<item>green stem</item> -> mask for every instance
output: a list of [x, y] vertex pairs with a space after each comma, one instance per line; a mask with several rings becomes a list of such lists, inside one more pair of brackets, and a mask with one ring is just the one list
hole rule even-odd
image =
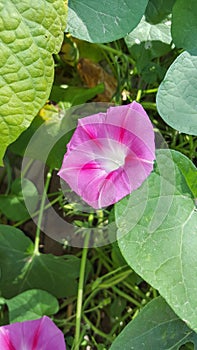
[[157, 110], [156, 103], [148, 102], [141, 102], [142, 106], [145, 108], [152, 110]]
[[158, 297], [158, 293], [156, 289], [152, 288], [153, 296], [153, 298], [157, 298]]
[[100, 330], [96, 328], [88, 318], [84, 315], [84, 319], [86, 323], [90, 326], [95, 333], [99, 335], [103, 338], [108, 340], [111, 343], [113, 340], [114, 339], [110, 336], [106, 334]]
[[128, 277], [132, 272], [133, 271], [129, 270], [114, 276], [105, 282], [105, 281], [99, 284], [99, 288], [103, 289], [107, 289], [111, 287], [116, 284], [120, 283], [120, 282]]
[[135, 61], [130, 57], [122, 52], [122, 51], [115, 49], [110, 46], [109, 46], [102, 44], [97, 44], [97, 46], [104, 50], [105, 50], [114, 54], [118, 56], [125, 56], [129, 62], [133, 65], [135, 65]]
[[33, 163], [35, 161], [33, 159], [29, 160], [29, 161], [26, 165], [26, 166], [21, 173], [21, 177], [24, 178], [29, 169]]
[[[59, 202], [59, 201], [62, 196], [61, 194], [60, 196], [59, 196], [49, 203], [45, 206], [44, 207], [44, 211], [46, 210], [58, 202]], [[13, 225], [14, 227], [18, 227], [25, 223], [26, 222], [30, 220], [30, 218], [26, 219], [20, 221]], [[31, 215], [31, 218], [33, 218], [37, 216], [39, 214], [40, 210], [40, 209], [38, 210]], [[50, 197], [49, 195], [48, 197]]]
[[[115, 324], [111, 329], [110, 334], [112, 337], [115, 336], [115, 333], [118, 328], [121, 329], [123, 327], [119, 325], [122, 324], [123, 324], [128, 317], [131, 321], [132, 317], [132, 313], [131, 312], [127, 312], [127, 314], [126, 312], [122, 318], [121, 316], [121, 320], [120, 318], [116, 324], [115, 322]], [[120, 329], [119, 331], [120, 334]]]
[[141, 98], [142, 94], [142, 90], [140, 88], [137, 93], [136, 100], [136, 102], [139, 102]]
[[95, 290], [91, 292], [87, 298], [86, 298], [83, 306], [83, 310], [85, 310], [85, 309], [90, 302], [92, 298], [93, 300], [93, 296], [94, 298], [96, 294], [99, 293], [100, 290], [99, 289], [95, 289]]
[[125, 281], [123, 283], [125, 287], [127, 287], [130, 291], [131, 289], [131, 292], [135, 294], [141, 298], [146, 299], [146, 295], [139, 289], [140, 288], [134, 285], [135, 286], [133, 286], [128, 283]]
[[99, 257], [103, 264], [109, 272], [110, 271], [111, 271], [113, 267], [110, 267], [110, 263], [112, 263], [110, 259], [107, 255], [103, 253], [101, 249], [97, 248], [95, 248], [96, 252], [97, 252]]
[[41, 203], [39, 211], [38, 221], [37, 226], [35, 240], [34, 250], [34, 254], [37, 255], [39, 254], [39, 248], [40, 236], [41, 226], [44, 210], [45, 206], [45, 202], [47, 195], [47, 194], [49, 187], [52, 174], [52, 169], [50, 169], [47, 174], [46, 181], [43, 194], [42, 196]]
[[137, 300], [129, 296], [124, 292], [117, 288], [118, 287], [113, 286], [112, 288], [115, 292], [116, 293], [122, 297], [135, 305], [139, 308], [143, 307], [142, 306]]
[[77, 305], [76, 316], [76, 326], [75, 333], [74, 350], [79, 350], [80, 342], [80, 330], [82, 313], [83, 293], [84, 284], [85, 272], [87, 257], [88, 250], [88, 246], [90, 235], [90, 233], [88, 232], [85, 237], [84, 243], [84, 247], [82, 253], [81, 263], [80, 270], [79, 282], [78, 289]]
[[154, 88], [154, 89], [143, 90], [144, 95], [145, 94], [149, 94], [156, 93], [158, 90], [158, 88]]

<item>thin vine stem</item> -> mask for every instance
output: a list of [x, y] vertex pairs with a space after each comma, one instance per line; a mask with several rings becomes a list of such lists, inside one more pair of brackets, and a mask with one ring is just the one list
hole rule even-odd
[[76, 315], [76, 326], [75, 331], [74, 350], [79, 350], [80, 344], [80, 337], [81, 321], [82, 315], [83, 295], [84, 284], [85, 274], [85, 270], [86, 266], [88, 249], [88, 245], [90, 237], [90, 232], [88, 231], [85, 236], [84, 243], [84, 247], [82, 253], [81, 261], [80, 272], [78, 288], [77, 304]]
[[[58, 197], [51, 201], [45, 206], [44, 207], [44, 211], [51, 207], [58, 202], [60, 202], [58, 201], [62, 198], [62, 194], [58, 196]], [[19, 227], [20, 226], [29, 220], [29, 218], [22, 220], [17, 222], [17, 223], [12, 226], [17, 227]], [[36, 211], [31, 215], [31, 218], [33, 218], [37, 216], [39, 214], [40, 210], [40, 209]], [[47, 196], [50, 197], [52, 196]]]
[[111, 343], [113, 341], [113, 337], [108, 335], [97, 328], [84, 314], [84, 319], [85, 321], [95, 333], [101, 336], [102, 338], [106, 339]]
[[105, 50], [114, 54], [118, 56], [125, 56], [130, 63], [135, 66], [135, 61], [130, 57], [125, 54], [121, 51], [113, 48], [107, 45], [101, 44], [97, 44], [97, 46], [104, 50]]
[[144, 108], [156, 111], [157, 110], [156, 103], [148, 102], [141, 102], [141, 103]]
[[39, 254], [39, 248], [40, 236], [41, 226], [44, 210], [45, 206], [45, 202], [51, 179], [52, 173], [52, 169], [50, 169], [47, 174], [46, 180], [44, 188], [44, 191], [42, 197], [40, 206], [37, 226], [35, 240], [34, 250], [34, 254], [37, 255]]

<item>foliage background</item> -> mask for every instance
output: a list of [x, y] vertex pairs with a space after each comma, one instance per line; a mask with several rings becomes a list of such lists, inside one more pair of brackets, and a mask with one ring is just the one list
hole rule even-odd
[[[2, 0], [0, 4], [0, 41], [1, 45], [0, 96], [0, 130], [1, 134], [0, 155], [2, 167], [0, 177], [1, 190], [0, 199], [0, 258], [1, 324], [38, 318], [45, 314], [50, 316], [64, 332], [68, 349], [120, 349], [140, 349], [144, 347], [152, 349], [195, 349], [197, 341], [196, 292], [197, 273], [196, 266], [197, 231], [195, 199], [197, 195], [196, 177], [197, 113], [196, 106], [197, 84], [197, 5], [195, 0], [152, 0], [100, 2], [71, 0], [67, 3], [61, 0], [35, 0], [30, 7], [28, 1]], [[113, 207], [93, 214], [85, 214], [79, 211], [75, 202], [66, 202], [57, 182], [56, 174], [72, 132], [56, 143], [46, 161], [45, 191], [40, 195], [35, 183], [26, 178], [26, 172], [20, 173], [22, 159], [28, 143], [42, 124], [44, 132], [41, 142], [42, 146], [54, 140], [64, 125], [61, 118], [68, 108], [87, 102], [112, 102], [117, 105], [129, 103], [134, 100], [140, 102], [148, 112], [157, 134], [161, 134], [167, 146], [158, 150], [155, 169], [142, 187]], [[56, 243], [41, 232], [41, 222], [48, 205], [55, 208], [59, 215], [75, 225], [78, 235], [87, 228], [96, 227], [101, 229], [115, 219], [119, 237], [118, 242], [103, 247], [88, 249], [79, 249]], [[38, 227], [33, 223], [26, 208], [24, 197], [31, 205], [31, 212], [38, 217]], [[133, 224], [144, 197], [148, 201], [143, 215]], [[36, 158], [41, 150], [40, 145], [32, 156]], [[146, 191], [147, 185], [149, 190], [148, 197]], [[47, 195], [50, 203], [46, 204]]]

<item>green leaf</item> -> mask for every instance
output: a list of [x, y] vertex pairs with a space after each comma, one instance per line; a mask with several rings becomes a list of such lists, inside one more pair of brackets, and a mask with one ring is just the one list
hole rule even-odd
[[16, 141], [12, 143], [9, 147], [9, 150], [15, 154], [22, 156], [23, 156], [27, 146], [32, 136], [36, 131], [43, 123], [44, 122], [42, 118], [38, 116], [36, 116], [33, 120], [28, 128], [24, 131], [22, 133], [17, 139]]
[[[43, 161], [51, 168], [60, 168], [66, 149], [66, 145], [69, 141], [72, 135], [73, 131], [66, 134], [64, 132], [68, 126], [68, 119], [64, 115], [64, 111], [59, 112], [57, 110], [46, 110], [46, 120], [44, 120], [40, 117], [36, 116], [30, 125], [9, 148], [14, 153], [23, 156], [32, 137], [41, 126], [39, 135], [36, 139], [35, 146], [32, 147], [30, 156], [35, 159], [39, 159]], [[90, 89], [71, 86], [60, 86], [54, 85], [51, 92], [50, 99], [57, 103], [62, 109], [66, 109], [72, 106], [82, 104], [104, 91], [104, 84], [100, 84]], [[50, 150], [48, 155], [46, 158], [46, 150]]]
[[58, 103], [61, 107], [65, 108], [65, 109], [75, 105], [79, 105], [84, 103], [96, 96], [96, 95], [104, 92], [104, 84], [100, 84], [92, 88], [83, 88], [64, 85], [66, 86], [56, 86], [54, 85], [51, 92], [50, 99]]
[[178, 48], [183, 48], [196, 54], [197, 54], [197, 39], [196, 41], [197, 35], [197, 4], [196, 0], [191, 0], [188, 2], [184, 0], [177, 0], [173, 8], [172, 15], [172, 34], [173, 40], [175, 44]]
[[[116, 241], [114, 244], [113, 242], [112, 248], [111, 259], [113, 263], [113, 267], [115, 268], [119, 268], [121, 266], [126, 266], [127, 264], [126, 260], [123, 257], [121, 253], [118, 245]], [[137, 285], [142, 281], [141, 277], [137, 275], [133, 270], [132, 273], [124, 280], [127, 282], [133, 285], [135, 284]]]
[[28, 129], [23, 132], [19, 137], [9, 148], [14, 153], [23, 156], [28, 147], [29, 143], [33, 142], [33, 144], [30, 148], [30, 152], [26, 155], [34, 159], [38, 159], [42, 161], [52, 168], [60, 168], [66, 150], [66, 146], [70, 139], [76, 126], [78, 117], [76, 115], [76, 123], [71, 122], [71, 127], [69, 127], [70, 119], [67, 115], [65, 109], [69, 108], [72, 106], [81, 104], [94, 97], [99, 93], [104, 91], [104, 84], [100, 84], [90, 89], [67, 86], [58, 86], [54, 85], [51, 92], [50, 98], [58, 104], [58, 105], [64, 109], [60, 111], [55, 107], [50, 109], [41, 109], [47, 114], [42, 118], [37, 116], [32, 122]]
[[80, 260], [74, 256], [67, 255], [61, 256], [56, 256], [49, 254], [43, 254], [35, 255], [33, 251], [33, 245], [30, 239], [25, 236], [22, 231], [19, 230], [10, 226], [0, 225], [0, 260], [1, 272], [0, 287], [1, 295], [6, 298], [10, 298], [26, 290], [33, 289], [41, 289], [47, 291], [55, 296], [59, 298], [74, 295], [77, 293], [77, 279], [79, 276]]
[[196, 105], [197, 87], [197, 57], [187, 52], [182, 52], [173, 63], [168, 70], [164, 79], [160, 85], [157, 95], [157, 105], [158, 111], [160, 115], [168, 125], [182, 132], [189, 134], [197, 135], [197, 109]]
[[185, 180], [186, 181], [189, 188], [192, 193], [194, 198], [197, 198], [197, 170], [195, 166], [192, 162], [188, 160], [188, 158], [179, 152], [172, 151], [172, 154], [174, 162], [176, 163]]
[[168, 21], [154, 25], [147, 22], [143, 16], [141, 21], [135, 29], [125, 37], [125, 41], [132, 57], [136, 60], [136, 63], [138, 71], [143, 77], [143, 79], [149, 83], [154, 83], [157, 79], [161, 80], [165, 72], [163, 74], [163, 69], [159, 65], [154, 62], [151, 62], [152, 59], [162, 56], [169, 52], [171, 49], [170, 43], [172, 41], [170, 29], [170, 22]]
[[193, 342], [196, 347], [197, 345], [197, 334], [187, 327], [185, 323], [179, 319], [175, 313], [170, 308], [163, 298], [158, 297], [147, 304], [134, 320], [129, 323], [117, 337], [110, 348], [110, 350], [118, 350], [122, 349], [126, 350], [148, 349], [153, 350], [157, 349], [162, 350], [176, 350], [180, 349], [180, 346], [185, 344], [188, 342]]
[[[27, 149], [27, 147], [29, 151], [27, 155], [33, 159], [39, 159], [52, 168], [60, 168], [62, 161], [64, 155], [66, 150], [66, 145], [69, 141], [71, 137], [73, 132], [72, 130], [67, 133], [65, 131], [67, 127], [68, 118], [62, 118], [57, 112], [53, 112], [51, 116], [45, 121], [40, 117], [38, 116], [35, 118], [27, 130], [25, 130], [13, 144], [8, 147], [14, 153], [23, 156]], [[34, 143], [30, 149], [28, 146], [29, 143], [32, 142], [32, 138], [34, 139]]]
[[[49, 118], [45, 118], [45, 122], [40, 124], [38, 120], [42, 118], [35, 118], [28, 130], [27, 129], [11, 147], [12, 152], [19, 152], [22, 156], [25, 150], [25, 158], [27, 157], [39, 160], [48, 165], [52, 168], [60, 168], [62, 163], [63, 157], [66, 151], [66, 147], [77, 125], [77, 122], [80, 116], [81, 117], [92, 113], [92, 106], [90, 109], [90, 104], [86, 104], [81, 106], [80, 105], [81, 110], [79, 114], [79, 107], [74, 107], [70, 110], [61, 112], [56, 111], [55, 113], [53, 110], [51, 116], [49, 110]], [[83, 98], [86, 98], [96, 92], [101, 91], [102, 85], [100, 85], [88, 91], [84, 91]], [[60, 91], [63, 95], [64, 98], [64, 91]], [[99, 105], [98, 112], [101, 107]], [[95, 107], [93, 112], [95, 113]]]
[[[186, 159], [182, 160], [182, 153], [178, 154], [175, 151], [161, 150], [157, 154], [157, 165], [154, 171], [139, 189], [116, 205], [116, 223], [118, 228], [119, 246], [122, 254], [129, 265], [144, 279], [160, 292], [175, 312], [181, 318], [192, 328], [196, 331], [197, 327], [196, 309], [197, 307], [196, 290], [197, 286], [197, 257], [196, 253], [197, 249], [197, 213], [193, 196], [190, 190], [193, 180], [197, 173], [195, 168], [191, 176], [191, 161], [187, 158], [187, 165], [190, 170], [187, 174], [183, 169], [186, 167]], [[179, 163], [184, 165], [179, 168]]]
[[66, 22], [66, 7], [63, 0], [35, 0], [31, 2], [25, 1], [9, 0], [2, 0], [0, 6], [0, 45], [1, 49], [0, 78], [1, 99], [0, 106], [0, 130], [1, 134], [0, 155], [0, 165], [2, 165], [2, 159], [8, 145], [14, 141], [29, 125], [50, 94], [51, 87], [53, 82], [54, 66], [52, 55], [59, 51], [63, 37], [63, 32]]
[[159, 23], [163, 20], [172, 12], [172, 8], [176, 0], [149, 0], [145, 13], [146, 19], [149, 22], [153, 24], [155, 24]]
[[120, 0], [108, 1], [102, 0], [98, 1], [86, 0], [70, 0], [69, 2], [67, 31], [71, 33], [74, 37], [91, 42], [110, 42], [125, 36], [129, 32], [136, 27], [143, 15], [148, 2], [148, 0], [140, 0], [136, 1], [132, 0]]
[[[135, 44], [140, 44], [142, 41], [146, 47], [146, 49], [150, 49], [152, 53], [152, 57], [156, 57], [157, 53], [154, 53], [154, 48], [150, 45], [155, 41], [159, 41], [165, 44], [170, 45], [172, 39], [171, 36], [171, 26], [169, 21], [167, 21], [157, 24], [151, 24], [146, 21], [144, 17], [142, 19], [136, 28], [130, 33], [126, 36], [125, 40], [127, 44], [128, 48], [130, 48]], [[149, 43], [149, 48], [147, 43], [147, 42]]]
[[77, 46], [77, 48], [79, 52], [79, 59], [82, 58], [87, 58], [91, 60], [93, 62], [97, 63], [105, 58], [104, 54], [102, 50], [101, 51], [99, 45], [87, 42], [87, 41], [76, 39], [78, 38], [73, 38], [73, 39]]
[[140, 73], [141, 73], [143, 80], [149, 84], [152, 84], [158, 81], [162, 81], [163, 78], [166, 72], [166, 71], [165, 67], [159, 66], [161, 65], [154, 62], [150, 62], [144, 67], [143, 68]]
[[110, 305], [109, 311], [110, 315], [110, 319], [112, 323], [117, 321], [119, 318], [121, 321], [121, 316], [122, 314], [125, 310], [127, 303], [126, 299], [122, 298], [123, 297], [116, 296], [116, 297]]
[[10, 299], [7, 299], [6, 302], [8, 306], [9, 312], [9, 317], [10, 323], [21, 322], [27, 320], [32, 320], [37, 319], [45, 315], [49, 316], [58, 312], [59, 308], [58, 302], [56, 298], [47, 292], [42, 290], [33, 289], [24, 292]]
[[39, 199], [38, 191], [33, 183], [27, 179], [23, 179], [23, 192], [22, 194], [21, 182], [21, 178], [16, 178], [18, 179], [14, 180], [11, 186], [11, 193], [7, 195], [0, 195], [0, 211], [9, 219], [15, 221], [24, 220], [30, 217], [30, 215], [26, 208], [26, 206], [24, 202], [24, 195], [27, 200], [29, 204], [29, 208], [31, 209], [31, 212], [35, 212]]

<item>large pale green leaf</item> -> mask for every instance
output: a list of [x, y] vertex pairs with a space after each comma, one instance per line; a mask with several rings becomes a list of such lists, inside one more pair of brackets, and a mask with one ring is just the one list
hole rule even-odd
[[52, 54], [57, 53], [60, 48], [66, 23], [66, 6], [64, 0], [36, 0], [32, 1], [22, 0], [2, 0], [0, 4], [0, 47], [1, 51], [0, 70], [0, 131], [1, 135], [0, 152], [0, 165], [2, 165], [2, 158], [7, 147], [11, 143], [28, 127], [30, 123], [49, 96], [53, 80], [54, 70], [54, 64]]
[[197, 345], [197, 334], [187, 327], [187, 325], [177, 317], [177, 316], [168, 305], [161, 297], [158, 297], [145, 306], [135, 319], [128, 324], [115, 340], [109, 350], [118, 350], [122, 349], [127, 350], [137, 350], [141, 349], [156, 350], [178, 350], [180, 347], [188, 342], [193, 342], [195, 345], [195, 350]]
[[[159, 41], [163, 43], [168, 45], [170, 44], [172, 40], [171, 35], [171, 26], [169, 21], [167, 21], [157, 24], [151, 24], [146, 21], [144, 17], [143, 17], [138, 25], [132, 32], [127, 35], [125, 39], [128, 46], [130, 48], [135, 44], [139, 44], [142, 42], [146, 43], [148, 42], [151, 47], [151, 43], [155, 41]], [[148, 44], [146, 44], [147, 48], [148, 50]], [[157, 56], [152, 56], [155, 57]]]
[[[182, 154], [174, 151], [160, 150], [157, 154], [157, 166], [155, 170], [148, 178], [142, 186], [136, 191], [116, 205], [116, 221], [118, 228], [119, 246], [122, 253], [128, 264], [141, 276], [159, 291], [176, 313], [181, 318], [192, 328], [197, 331], [197, 318], [196, 314], [197, 304], [196, 294], [197, 290], [197, 213], [193, 195], [190, 189], [195, 177], [197, 178], [197, 172], [195, 167], [193, 167], [193, 172], [189, 171], [188, 173], [183, 170], [187, 165], [191, 169], [191, 163], [189, 159], [182, 161]], [[179, 163], [183, 163], [182, 164], [179, 171]]]
[[187, 1], [185, 0], [176, 0], [172, 13], [172, 34], [173, 40], [176, 46], [180, 48], [183, 48], [189, 51], [195, 52], [197, 55], [197, 39], [196, 41], [197, 35], [197, 0], [191, 0]]
[[39, 254], [35, 255], [33, 252], [33, 245], [30, 239], [23, 234], [23, 232], [10, 226], [0, 225], [0, 266], [1, 270], [0, 289], [0, 294], [6, 298], [10, 298], [28, 289], [41, 289], [47, 291], [57, 297], [64, 297], [76, 294], [77, 290], [77, 279], [79, 276], [80, 260], [74, 256], [67, 255], [61, 256], [56, 256], [49, 254]]
[[67, 30], [75, 37], [92, 42], [109, 42], [123, 37], [134, 28], [136, 27], [143, 15], [148, 2], [148, 0], [120, 0], [108, 1], [102, 0], [98, 1], [88, 0], [69, 0], [68, 19], [68, 23]]
[[154, 24], [160, 23], [163, 20], [172, 12], [172, 8], [176, 0], [149, 0], [146, 10], [145, 14], [146, 18], [147, 21]]
[[184, 52], [178, 56], [178, 57], [173, 63], [168, 70], [165, 77], [160, 86], [157, 96], [157, 106], [159, 113], [166, 123], [172, 127], [180, 131], [188, 134], [197, 135], [197, 105], [196, 101], [197, 91], [197, 56], [193, 55], [188, 52]]
[[8, 306], [9, 312], [9, 319], [10, 323], [21, 322], [27, 320], [32, 320], [37, 319], [45, 315], [49, 316], [58, 312], [59, 308], [58, 301], [54, 296], [43, 290], [32, 289], [24, 292], [10, 299], [7, 299], [6, 302]]

